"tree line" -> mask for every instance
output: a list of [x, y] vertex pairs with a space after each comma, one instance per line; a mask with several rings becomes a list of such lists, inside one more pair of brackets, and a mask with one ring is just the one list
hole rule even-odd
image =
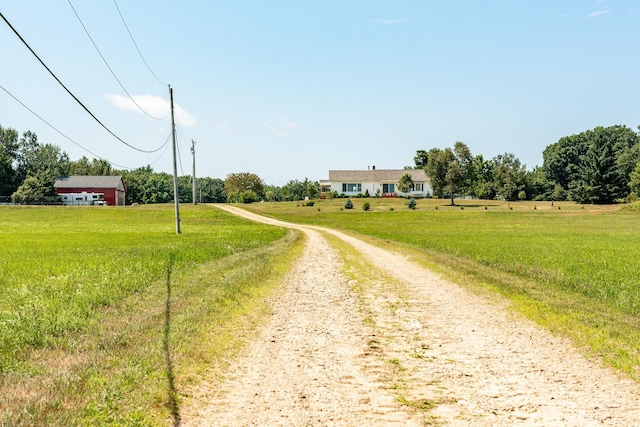
[[615, 125], [608, 127], [598, 127], [578, 134], [565, 137], [546, 147], [543, 153], [543, 165], [534, 167], [530, 172], [513, 153], [505, 153], [488, 160], [481, 155], [473, 155], [464, 143], [456, 142], [454, 147], [442, 149], [418, 150], [414, 158], [415, 168], [423, 168], [430, 180], [435, 196], [450, 198], [453, 205], [455, 196], [467, 196], [482, 199], [498, 199], [510, 201], [523, 200], [546, 200], [559, 201], [568, 200], [584, 203], [605, 204], [636, 199], [640, 193], [640, 134], [625, 126]]
[[[0, 127], [0, 202], [9, 202], [25, 204], [53, 204], [60, 203], [60, 199], [53, 186], [57, 178], [72, 175], [97, 176], [122, 176], [126, 187], [125, 197], [128, 204], [167, 203], [174, 201], [173, 188], [173, 176], [167, 173], [154, 171], [150, 165], [130, 170], [119, 170], [103, 159], [89, 159], [84, 156], [77, 160], [70, 160], [69, 155], [58, 146], [40, 143], [35, 133], [27, 131], [21, 135], [15, 129]], [[205, 203], [269, 201], [302, 200], [306, 197], [319, 198], [320, 188], [318, 181], [311, 181], [306, 178], [302, 181], [292, 180], [283, 186], [265, 185], [262, 179], [253, 173], [235, 173], [228, 175], [226, 179], [212, 178], [196, 178], [196, 201]], [[179, 176], [178, 181], [179, 202], [186, 203], [193, 203], [192, 176]]]
[[[424, 169], [430, 180], [434, 195], [441, 198], [472, 197], [481, 199], [524, 200], [571, 200], [582, 203], [610, 203], [637, 198], [640, 193], [640, 134], [625, 126], [617, 125], [608, 127], [598, 127], [575, 135], [567, 136], [546, 147], [543, 153], [543, 165], [528, 170], [513, 153], [504, 153], [487, 160], [480, 154], [474, 156], [464, 143], [456, 142], [453, 147], [417, 151], [412, 168]], [[73, 175], [120, 175], [125, 183], [127, 203], [165, 203], [173, 201], [173, 178], [170, 174], [154, 171], [149, 165], [132, 170], [119, 170], [103, 159], [89, 159], [85, 156], [73, 162], [59, 146], [39, 142], [35, 133], [27, 131], [20, 135], [15, 129], [0, 127], [0, 202], [27, 203], [60, 203], [53, 184], [58, 177]], [[282, 186], [268, 185], [256, 174], [243, 172], [230, 174], [224, 179], [206, 177], [196, 179], [196, 201], [208, 203], [217, 202], [293, 201], [319, 198], [320, 186], [318, 181], [293, 179]], [[178, 180], [179, 200], [184, 203], [192, 203], [192, 177], [182, 175]]]

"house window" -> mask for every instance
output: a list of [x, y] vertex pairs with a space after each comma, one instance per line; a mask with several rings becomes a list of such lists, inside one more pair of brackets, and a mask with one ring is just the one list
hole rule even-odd
[[383, 184], [383, 193], [394, 193], [395, 191], [395, 184]]
[[413, 185], [413, 191], [422, 192], [423, 190], [423, 183], [421, 182], [415, 182]]
[[342, 186], [342, 191], [343, 193], [352, 192], [361, 192], [362, 190], [362, 184], [360, 183], [343, 183]]

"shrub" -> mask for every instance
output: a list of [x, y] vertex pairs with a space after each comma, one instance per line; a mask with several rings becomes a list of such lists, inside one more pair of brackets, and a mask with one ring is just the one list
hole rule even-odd
[[362, 206], [362, 209], [365, 211], [369, 211], [370, 209], [370, 204], [369, 202], [365, 202]]
[[353, 208], [353, 204], [351, 200], [350, 201], [350, 197], [345, 204], [344, 207], [346, 209], [351, 209]]
[[370, 198], [370, 194], [368, 190], [369, 189], [366, 189], [364, 195], [365, 198]]
[[315, 202], [310, 200], [305, 202], [305, 206], [314, 206], [314, 204]]
[[412, 197], [407, 203], [407, 205], [410, 209], [414, 210], [417, 204], [416, 199]]

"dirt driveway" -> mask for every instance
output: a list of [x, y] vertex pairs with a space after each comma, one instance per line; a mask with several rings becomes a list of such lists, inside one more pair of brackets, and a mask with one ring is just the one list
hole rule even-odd
[[[475, 296], [399, 255], [332, 230], [290, 224], [259, 216], [231, 206], [218, 207], [256, 221], [300, 229], [307, 235], [306, 248], [274, 302], [270, 318], [229, 369], [223, 382], [213, 382], [191, 392], [190, 406], [183, 409], [183, 425], [240, 426], [402, 426], [427, 425], [478, 426], [640, 426], [640, 386], [578, 353], [569, 343], [551, 335], [509, 311], [504, 303]], [[373, 279], [361, 284], [345, 276], [344, 256], [328, 243], [325, 232], [351, 244], [349, 259], [369, 262], [384, 269]]]

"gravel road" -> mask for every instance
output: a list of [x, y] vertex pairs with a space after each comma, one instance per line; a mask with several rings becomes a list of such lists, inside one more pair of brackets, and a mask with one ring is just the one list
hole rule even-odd
[[[219, 382], [214, 380], [189, 391], [192, 397], [183, 411], [182, 424], [189, 426], [405, 426], [434, 425], [471, 426], [640, 426], [640, 385], [581, 355], [569, 342], [552, 335], [508, 310], [507, 302], [475, 295], [394, 253], [334, 230], [289, 224], [226, 205], [217, 207], [252, 220], [303, 230], [307, 238], [305, 253], [295, 265], [272, 304], [270, 317]], [[352, 245], [352, 258], [371, 263], [381, 270], [375, 279], [359, 284], [345, 275], [345, 261], [326, 239], [328, 233]]]

